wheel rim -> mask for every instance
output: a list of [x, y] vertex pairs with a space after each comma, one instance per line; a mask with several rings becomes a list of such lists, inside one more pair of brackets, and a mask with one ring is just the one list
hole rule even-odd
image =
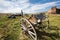
[[[31, 40], [37, 40], [37, 35], [35, 30], [33, 26], [27, 19], [23, 18], [19, 21], [21, 21], [21, 25], [22, 27], [20, 28], [24, 29], [22, 30], [26, 32], [27, 30], [27, 33], [29, 36]], [[27, 24], [28, 24], [28, 25], [27, 26]]]

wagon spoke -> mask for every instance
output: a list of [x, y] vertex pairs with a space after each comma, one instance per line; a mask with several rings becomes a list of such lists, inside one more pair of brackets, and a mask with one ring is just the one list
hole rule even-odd
[[20, 27], [24, 30], [27, 30], [27, 28], [23, 25], [21, 24], [22, 27]]
[[37, 35], [31, 31], [28, 32], [32, 34], [33, 35]]
[[32, 28], [27, 29], [30, 30], [32, 30]]
[[28, 31], [30, 35], [33, 39], [35, 39], [35, 35], [34, 37], [30, 31]]

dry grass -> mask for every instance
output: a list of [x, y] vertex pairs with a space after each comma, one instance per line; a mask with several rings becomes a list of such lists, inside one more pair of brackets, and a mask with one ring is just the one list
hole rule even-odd
[[[23, 35], [20, 27], [20, 16], [17, 17], [14, 19], [11, 18], [11, 19], [6, 18], [9, 16], [5, 14], [2, 14], [0, 15], [0, 40], [28, 40], [28, 37], [26, 37], [25, 35]], [[49, 21], [50, 21], [50, 24], [49, 25], [50, 25], [49, 28], [47, 30], [45, 30], [45, 32], [43, 31], [42, 32], [38, 32], [39, 34], [42, 34], [42, 37], [45, 38], [46, 40], [59, 40], [60, 39], [60, 14], [51, 14], [49, 15]], [[42, 39], [42, 38], [39, 38]], [[39, 30], [41, 30], [39, 29]], [[41, 36], [40, 36], [41, 37]]]

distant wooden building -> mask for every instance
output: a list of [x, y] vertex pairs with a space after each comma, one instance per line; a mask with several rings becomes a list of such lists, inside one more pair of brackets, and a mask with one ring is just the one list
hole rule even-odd
[[48, 10], [48, 13], [53, 14], [60, 14], [60, 9], [56, 7], [52, 7], [52, 8]]

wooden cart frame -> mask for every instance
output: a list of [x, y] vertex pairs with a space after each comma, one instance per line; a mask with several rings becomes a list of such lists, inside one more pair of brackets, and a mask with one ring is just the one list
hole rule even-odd
[[[21, 21], [20, 19], [21, 27], [22, 31], [26, 34], [27, 34], [30, 39], [31, 40], [38, 40], [37, 33], [35, 29], [34, 25], [38, 24], [39, 21], [41, 21], [40, 24], [42, 21], [43, 19], [38, 20], [38, 23], [37, 20], [34, 22], [37, 22], [33, 24], [30, 20], [33, 16], [34, 17], [33, 15], [29, 18], [27, 19], [25, 18], [22, 11], [21, 12]], [[47, 20], [47, 28], [49, 25], [49, 20]], [[48, 19], [48, 18], [47, 17], [47, 19]], [[36, 19], [34, 19], [34, 20], [35, 20]]]

